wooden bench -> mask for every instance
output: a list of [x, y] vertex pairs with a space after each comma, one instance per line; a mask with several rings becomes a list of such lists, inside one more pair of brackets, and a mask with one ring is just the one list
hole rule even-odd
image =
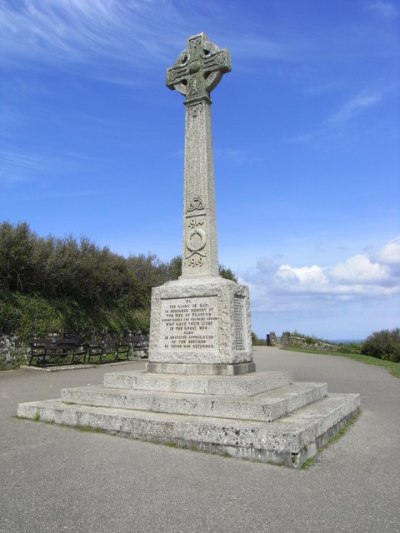
[[30, 350], [30, 359], [28, 364], [31, 365], [35, 357], [38, 365], [43, 366], [55, 360], [70, 358], [69, 363], [71, 364], [76, 363], [79, 359], [85, 361], [87, 350], [86, 345], [80, 341], [80, 339], [76, 337], [55, 337], [50, 339], [42, 338], [34, 338], [29, 342]]
[[138, 353], [141, 358], [148, 358], [149, 336], [147, 335], [143, 335], [142, 333], [138, 333], [133, 335], [132, 334], [126, 337], [126, 341], [128, 342], [132, 349], [133, 354]]
[[69, 358], [69, 363], [86, 362], [90, 363], [95, 357], [101, 365], [106, 355], [113, 355], [113, 361], [123, 360], [122, 358], [128, 359], [131, 352], [138, 357], [144, 358], [148, 357], [148, 353], [149, 337], [140, 333], [135, 334], [131, 334], [121, 337], [112, 336], [107, 334], [100, 337], [93, 337], [88, 343], [83, 343], [78, 337], [70, 336], [47, 338], [34, 338], [29, 342], [30, 350], [29, 366], [33, 364], [34, 358], [39, 366], [44, 366], [61, 359], [62, 360]]
[[113, 361], [121, 360], [121, 356], [125, 356], [125, 359], [128, 359], [131, 348], [127, 342], [123, 339], [106, 335], [104, 337], [91, 339], [87, 344], [87, 360], [89, 363], [92, 357], [98, 357], [99, 363], [103, 363], [103, 358], [107, 355], [113, 355], [114, 357]]

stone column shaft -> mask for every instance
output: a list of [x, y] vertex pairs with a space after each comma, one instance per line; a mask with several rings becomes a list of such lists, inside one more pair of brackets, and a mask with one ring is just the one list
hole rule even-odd
[[211, 107], [209, 99], [204, 99], [199, 102], [186, 104], [185, 129], [184, 185], [183, 238], [182, 271], [182, 277], [218, 275], [218, 265], [216, 219], [214, 187], [214, 176], [211, 133]]

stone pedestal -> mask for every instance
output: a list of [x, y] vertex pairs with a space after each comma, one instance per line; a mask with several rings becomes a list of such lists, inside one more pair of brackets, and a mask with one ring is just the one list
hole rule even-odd
[[252, 346], [248, 289], [244, 286], [217, 276], [202, 276], [197, 278], [183, 278], [153, 289], [151, 312], [151, 323], [148, 372], [154, 372], [188, 374], [222, 374], [231, 375], [251, 372], [256, 369], [252, 359]]
[[161, 443], [241, 458], [284, 465], [291, 467], [300, 467], [306, 460], [315, 456], [318, 450], [357, 413], [360, 402], [358, 394], [333, 394], [328, 392], [326, 383], [293, 383], [290, 374], [282, 372], [263, 372], [233, 376], [214, 376], [159, 374], [138, 371], [105, 374], [103, 385], [81, 387], [63, 390], [60, 399], [19, 404], [17, 416], [77, 427], [89, 427], [136, 439]]

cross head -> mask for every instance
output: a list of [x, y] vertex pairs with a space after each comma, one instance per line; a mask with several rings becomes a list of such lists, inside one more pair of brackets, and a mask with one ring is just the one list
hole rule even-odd
[[223, 74], [231, 70], [230, 52], [226, 49], [220, 49], [214, 44], [210, 42], [204, 33], [199, 34], [188, 38], [187, 44], [187, 48], [180, 54], [173, 67], [167, 69], [167, 77], [166, 86], [172, 90], [176, 90], [186, 96], [185, 104], [194, 103], [204, 99], [210, 101], [210, 97], [209, 93], [214, 89], [221, 79]]

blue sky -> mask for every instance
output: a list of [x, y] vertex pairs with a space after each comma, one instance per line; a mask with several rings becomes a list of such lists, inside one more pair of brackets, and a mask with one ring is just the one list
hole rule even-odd
[[271, 331], [296, 330], [329, 338], [363, 338], [375, 330], [399, 326], [400, 302], [400, 1], [389, 0], [253, 0], [243, 1], [123, 0], [0, 0], [0, 221], [25, 221], [40, 235], [86, 237], [123, 255], [153, 252], [165, 261], [180, 253], [183, 177], [184, 97], [165, 88], [166, 68], [172, 66], [189, 36], [204, 31], [217, 46], [230, 48], [233, 69], [212, 93], [213, 136], [220, 262], [234, 270], [251, 291], [253, 328], [260, 337]]

